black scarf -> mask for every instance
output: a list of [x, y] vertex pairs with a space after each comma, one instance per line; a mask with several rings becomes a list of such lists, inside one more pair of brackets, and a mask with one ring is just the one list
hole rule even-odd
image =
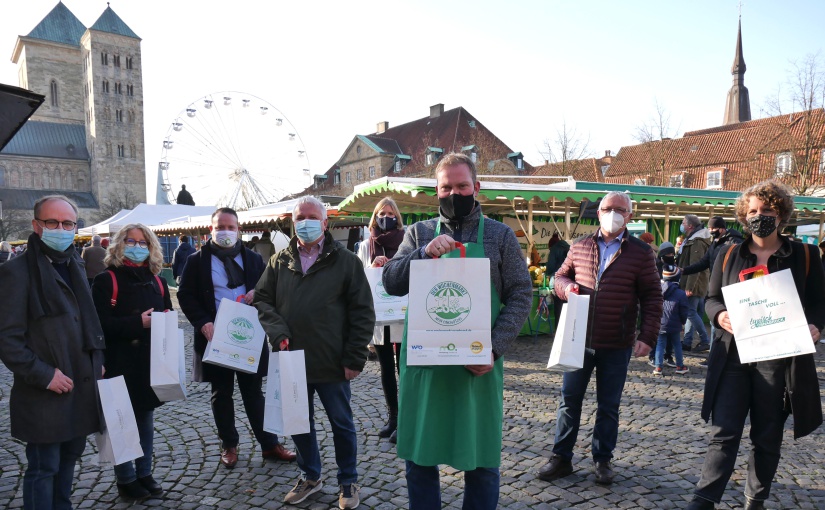
[[234, 259], [240, 253], [243, 246], [239, 239], [232, 248], [222, 248], [217, 246], [211, 240], [204, 246], [208, 251], [208, 253], [217, 257], [224, 265], [228, 280], [227, 287], [233, 289], [245, 285], [245, 277], [243, 269]]
[[105, 349], [102, 331], [87, 281], [84, 267], [80, 264], [75, 248], [71, 246], [63, 252], [59, 252], [45, 245], [37, 234], [33, 232], [28, 240], [26, 253], [28, 270], [32, 280], [32, 287], [29, 294], [29, 314], [34, 321], [46, 316], [55, 316], [70, 313], [71, 309], [63, 298], [63, 292], [54, 276], [54, 271], [49, 260], [55, 263], [67, 264], [71, 282], [69, 286], [73, 291], [80, 313], [80, 317], [83, 334], [83, 350], [87, 352], [96, 349]]
[[376, 257], [382, 255], [391, 258], [395, 255], [404, 237], [404, 231], [396, 228], [386, 232], [377, 227], [371, 228], [371, 235], [369, 240], [370, 244], [370, 261], [374, 261]]

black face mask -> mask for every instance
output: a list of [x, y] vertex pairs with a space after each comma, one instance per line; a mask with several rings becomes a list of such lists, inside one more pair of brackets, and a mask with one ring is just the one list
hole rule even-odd
[[383, 231], [388, 231], [397, 228], [397, 219], [394, 217], [385, 216], [376, 218], [376, 222], [379, 228]]
[[718, 230], [712, 230], [714, 231], [710, 231], [710, 235], [715, 239], [717, 239], [721, 236], [721, 232]]
[[675, 265], [675, 256], [671, 255], [667, 255], [669, 256], [664, 256], [663, 255], [662, 260], [665, 265]]
[[475, 205], [475, 199], [474, 194], [466, 195], [462, 195], [455, 193], [439, 199], [441, 214], [445, 217], [451, 220], [459, 220], [469, 215]]
[[768, 237], [770, 235], [777, 229], [776, 221], [777, 217], [758, 214], [757, 215], [747, 219], [748, 227], [754, 236], [762, 238]]

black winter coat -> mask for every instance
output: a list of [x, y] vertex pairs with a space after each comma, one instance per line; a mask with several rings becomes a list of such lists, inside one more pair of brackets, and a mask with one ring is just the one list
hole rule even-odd
[[195, 249], [188, 241], [180, 244], [173, 254], [172, 265], [173, 277], [176, 278], [182, 275], [184, 267], [189, 256], [197, 251]]
[[[706, 308], [707, 317], [717, 326], [717, 334], [708, 359], [708, 373], [706, 377], [702, 413], [702, 418], [709, 421], [717, 392], [725, 391], [725, 387], [719, 387], [719, 381], [729, 356], [738, 356], [732, 334], [721, 328], [717, 319], [720, 313], [727, 310], [721, 288], [738, 282], [740, 271], [756, 266], [756, 257], [749, 249], [751, 242], [749, 237], [744, 243], [734, 246], [728, 257], [726, 252], [720, 252], [712, 272]], [[782, 236], [782, 246], [769, 258], [767, 266], [770, 273], [790, 268], [808, 322], [821, 330], [825, 325], [825, 275], [818, 251], [815, 246], [790, 241]], [[822, 422], [822, 407], [814, 356], [808, 354], [790, 357], [785, 370], [786, 390], [784, 410], [794, 415], [794, 438], [802, 437], [814, 431]], [[809, 254], [806, 273], [806, 258], [803, 250], [808, 250]]]
[[[106, 378], [112, 378], [123, 374], [133, 407], [136, 412], [151, 410], [161, 405], [150, 385], [150, 362], [151, 328], [143, 328], [141, 314], [152, 307], [156, 313], [173, 308], [166, 281], [161, 278], [159, 287], [158, 281], [147, 266], [140, 267], [110, 266], [107, 270], [97, 275], [93, 281], [92, 292], [95, 305], [104, 333], [106, 345], [105, 358]], [[117, 280], [118, 292], [116, 305], [112, 307], [113, 282], [109, 270], [113, 272]]]
[[685, 292], [681, 290], [678, 283], [674, 282], [661, 282], [664, 303], [661, 321], [660, 334], [672, 331], [681, 331], [682, 327], [686, 322], [689, 312], [689, 304]]

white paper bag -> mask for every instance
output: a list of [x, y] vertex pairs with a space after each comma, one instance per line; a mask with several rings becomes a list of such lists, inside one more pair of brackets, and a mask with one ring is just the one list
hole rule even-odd
[[489, 258], [447, 258], [432, 260], [411, 260], [408, 322], [407, 327], [407, 365], [489, 365], [492, 361], [491, 328], [491, 303]]
[[391, 323], [403, 323], [406, 314], [408, 303], [408, 296], [394, 296], [387, 293], [384, 288], [382, 280], [383, 271], [383, 267], [373, 268], [368, 266], [365, 271], [372, 293], [374, 307], [377, 326], [381, 326]]
[[269, 359], [265, 400], [264, 430], [279, 435], [289, 435], [309, 433], [310, 429], [309, 418], [309, 408], [304, 350], [270, 352]]
[[105, 425], [102, 432], [96, 434], [96, 442], [98, 447], [100, 464], [110, 464], [117, 465], [143, 456], [143, 451], [140, 445], [140, 440], [134, 413], [126, 385], [124, 377], [120, 376], [109, 379], [102, 379], [97, 381]]
[[186, 399], [186, 387], [184, 341], [183, 330], [178, 327], [178, 312], [173, 310], [168, 312], [153, 312], [151, 319], [150, 384], [158, 399], [163, 402]]
[[562, 305], [559, 323], [555, 335], [547, 368], [555, 371], [568, 372], [583, 368], [584, 354], [586, 339], [590, 296], [586, 295], [581, 296], [574, 293], [568, 293], [568, 302]]
[[730, 319], [741, 363], [748, 363], [788, 357], [815, 352], [815, 345], [812, 340], [807, 321], [790, 270], [786, 269], [778, 272], [723, 287], [722, 292]]
[[215, 364], [236, 370], [249, 373], [256, 373], [258, 368], [265, 338], [265, 333], [259, 322], [257, 309], [251, 306], [224, 298], [220, 303], [214, 325], [214, 334], [212, 339], [208, 344], [203, 358], [203, 362]]

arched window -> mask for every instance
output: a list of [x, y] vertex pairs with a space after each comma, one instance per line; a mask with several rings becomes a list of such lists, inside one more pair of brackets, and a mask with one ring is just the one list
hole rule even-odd
[[58, 97], [58, 85], [56, 80], [51, 80], [50, 86], [51, 100], [51, 106], [55, 107], [59, 106]]
[[0, 187], [5, 186], [6, 180], [6, 171], [4, 167], [0, 166]]
[[42, 188], [45, 189], [50, 189], [50, 175], [48, 170], [44, 170], [42, 174]]

